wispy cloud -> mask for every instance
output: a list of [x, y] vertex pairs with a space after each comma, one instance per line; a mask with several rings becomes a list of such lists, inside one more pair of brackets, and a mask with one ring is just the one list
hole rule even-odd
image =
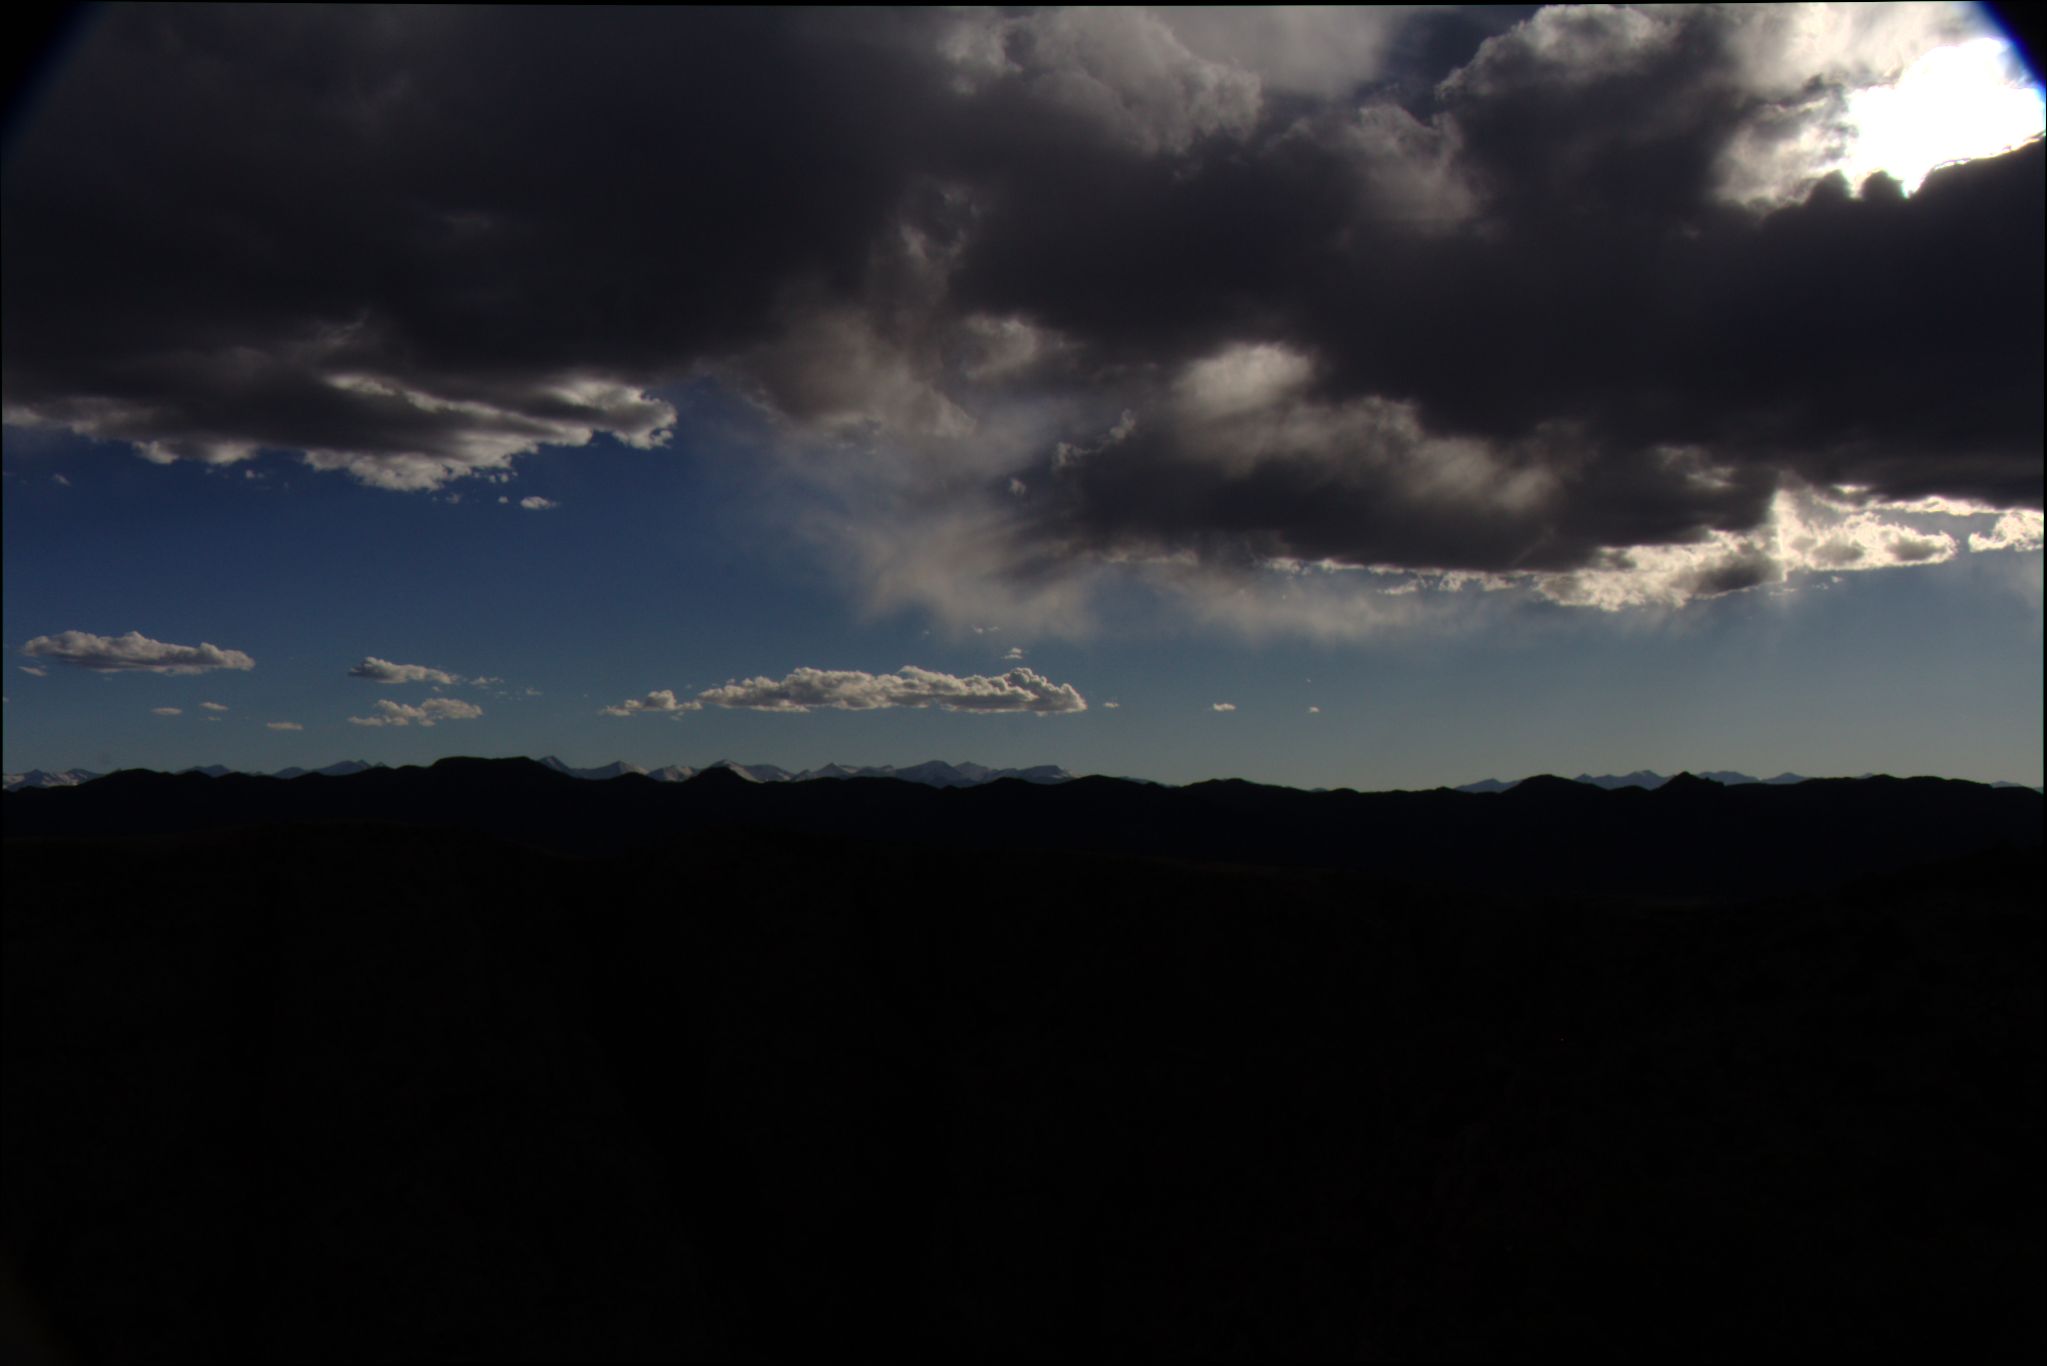
[[541, 496], [536, 495], [522, 498], [518, 504], [522, 509], [536, 511], [551, 510], [560, 506], [557, 501]]
[[1211, 710], [1215, 712], [1222, 713], [1234, 712], [1237, 709], [1236, 704], [1228, 702], [1218, 702], [1211, 705]]
[[204, 710], [212, 712], [225, 712], [231, 709], [226, 705], [211, 701], [203, 701], [198, 705]]
[[266, 723], [266, 728], [275, 731], [301, 731], [305, 728], [299, 723], [288, 721], [274, 721]]
[[173, 717], [182, 715], [182, 709], [174, 706], [163, 706], [150, 709], [153, 715], [164, 717]]
[[242, 651], [221, 648], [207, 642], [195, 646], [158, 642], [135, 631], [114, 638], [72, 629], [53, 636], [38, 636], [23, 644], [22, 654], [99, 672], [146, 671], [168, 674], [194, 674], [218, 669], [245, 670], [254, 668], [254, 660]]

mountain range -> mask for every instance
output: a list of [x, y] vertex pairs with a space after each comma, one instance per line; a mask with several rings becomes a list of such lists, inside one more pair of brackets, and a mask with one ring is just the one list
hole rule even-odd
[[677, 764], [650, 770], [621, 760], [595, 768], [574, 768], [554, 756], [548, 756], [538, 761], [542, 766], [574, 778], [602, 781], [637, 773], [661, 782], [683, 782], [701, 772], [726, 769], [744, 780], [757, 783], [775, 783], [857, 778], [891, 778], [941, 788], [969, 787], [1008, 778], [1037, 783], [1069, 782], [1074, 775], [1055, 765], [997, 769], [971, 762], [954, 764], [935, 759], [907, 767], [888, 765], [850, 767], [831, 762], [817, 768], [794, 772], [773, 764], [740, 764], [723, 758], [699, 769]]
[[[710, 769], [728, 770], [748, 782], [773, 783], [855, 778], [892, 778], [934, 787], [967, 787], [1010, 778], [1033, 783], [1061, 783], [1075, 776], [1054, 764], [1022, 768], [994, 768], [970, 762], [955, 764], [935, 760], [904, 767], [885, 765], [851, 767], [833, 763], [796, 772], [769, 763], [741, 764], [723, 758], [701, 769], [673, 764], [651, 770], [622, 760], [591, 768], [575, 768], [553, 755], [536, 761], [547, 769], [578, 779], [603, 781], [635, 774], [661, 782], [681, 782]], [[39, 769], [4, 775], [4, 791], [77, 786], [105, 775], [81, 769], [54, 772]], [[310, 776], [342, 777], [387, 766], [362, 760], [346, 760], [316, 769], [288, 767], [263, 776], [288, 779]], [[178, 771], [216, 778], [242, 772], [224, 765], [195, 765]]]
[[1743, 894], [1877, 873], [1997, 846], [2038, 848], [2042, 832], [2038, 794], [1946, 779], [1878, 777], [1728, 785], [1683, 773], [1653, 788], [1601, 785], [1545, 775], [1522, 780], [1505, 793], [1304, 791], [1230, 779], [1168, 787], [1097, 776], [1049, 782], [971, 780], [941, 787], [935, 766], [827, 781], [770, 780], [733, 764], [713, 765], [676, 783], [629, 771], [595, 782], [532, 759], [445, 758], [429, 767], [373, 768], [318, 780], [126, 770], [83, 785], [6, 793], [8, 836], [173, 835], [261, 826], [372, 822], [414, 827], [459, 828], [583, 857], [651, 847], [690, 832], [743, 829], [800, 837], [933, 841], [952, 849], [1106, 852], [1197, 863], [1352, 869], [1407, 882], [1676, 897]]
[[[1075, 775], [1056, 765], [996, 769], [970, 762], [955, 764], [935, 760], [904, 767], [885, 765], [850, 767], [834, 763], [794, 772], [772, 764], [740, 764], [723, 758], [700, 769], [673, 764], [651, 770], [622, 760], [591, 768], [576, 768], [551, 755], [536, 761], [547, 768], [575, 779], [603, 781], [636, 774], [660, 782], [682, 782], [708, 770], [723, 769], [753, 783], [776, 783], [863, 778], [890, 778], [940, 788], [970, 787], [1009, 778], [1043, 785], [1071, 781]], [[76, 786], [104, 775], [76, 768], [56, 773], [39, 769], [6, 775], [0, 785], [5, 791]], [[1659, 789], [1671, 778], [1646, 769], [1622, 775], [1579, 775], [1572, 780], [1610, 791], [1626, 788]], [[1810, 780], [1790, 771], [1763, 780], [1738, 771], [1707, 771], [1692, 775], [1726, 786], [1757, 784], [1787, 786]], [[346, 760], [317, 769], [288, 767], [266, 776], [288, 779], [314, 775], [340, 777], [386, 766], [361, 760]], [[1507, 792], [1524, 780], [1487, 779], [1456, 786], [1455, 791], [1478, 794]], [[217, 765], [193, 766], [179, 771], [217, 777], [240, 771]], [[1997, 781], [1991, 787], [2017, 787], [2026, 785]]]
[[[1655, 790], [1670, 781], [1670, 777], [1648, 770], [1639, 770], [1623, 775], [1598, 775], [1580, 774], [1574, 780], [1604, 789], [1639, 788]], [[1788, 772], [1766, 779], [1734, 771], [1703, 771], [1693, 775], [1728, 786], [1762, 783], [1773, 785], [1790, 785], [1808, 781], [1804, 775]], [[1510, 790], [1522, 780], [1504, 780], [1490, 778], [1474, 783], [1461, 785], [1455, 790], [1472, 793], [1496, 793]]]

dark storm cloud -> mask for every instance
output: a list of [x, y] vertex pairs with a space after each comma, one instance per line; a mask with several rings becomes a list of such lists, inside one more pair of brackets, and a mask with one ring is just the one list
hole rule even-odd
[[[968, 537], [997, 574], [1160, 553], [1227, 567], [1287, 559], [1435, 569], [1563, 572], [1761, 526], [1780, 487], [1815, 485], [2037, 508], [2041, 495], [2041, 148], [1937, 172], [1907, 201], [1892, 183], [1824, 184], [1770, 212], [1732, 201], [1729, 170], [1825, 128], [1841, 111], [1843, 72], [1765, 73], [1771, 12], [1693, 9], [1464, 16], [1368, 17], [1345, 44], [1307, 22], [1159, 15], [1137, 11], [881, 13], [115, 9], [12, 153], [6, 174], [5, 359], [9, 415], [135, 441], [156, 458], [240, 459], [256, 447], [301, 451], [377, 483], [416, 488], [594, 432], [657, 443], [673, 413], [647, 391], [705, 368], [815, 430], [854, 436], [898, 503], [932, 510], [982, 488], [995, 531]], [[1702, 593], [1778, 577], [1765, 555], [1700, 569]], [[1003, 422], [1006, 410], [1050, 399], [1058, 431]]]
[[108, 12], [13, 153], [6, 174], [6, 395], [9, 408], [188, 456], [230, 458], [249, 445], [363, 457], [353, 467], [415, 485], [537, 443], [608, 429], [650, 440], [666, 413], [623, 386], [651, 385], [761, 334], [778, 289], [808, 275], [840, 284], [855, 275], [901, 186], [902, 156], [917, 143], [890, 48], [828, 18], [716, 10], [670, 19], [610, 9], [345, 10], [135, 7]]
[[[1349, 113], [1294, 128], [1255, 151], [1219, 146], [1189, 166], [1130, 168], [1107, 152], [1063, 170], [1072, 194], [1017, 188], [960, 273], [960, 295], [989, 309], [1023, 311], [1091, 341], [1113, 363], [1178, 363], [1243, 340], [1282, 341], [1316, 363], [1313, 382], [1273, 403], [1286, 416], [1248, 430], [1227, 459], [1187, 460], [1187, 451], [1216, 437], [1207, 413], [1107, 451], [1065, 484], [1064, 524], [1089, 545], [1134, 536], [1173, 547], [1471, 568], [1559, 569], [1589, 562], [1600, 547], [1681, 542], [1758, 525], [1786, 476], [1906, 498], [1938, 492], [2002, 505], [2040, 504], [2043, 177], [2040, 147], [1935, 173], [1909, 202], [1885, 179], [1852, 198], [1838, 181], [1819, 183], [1805, 202], [1763, 217], [1716, 196], [1729, 144], [1755, 118], [1784, 111], [1754, 92], [1721, 14], [1692, 12], [1643, 41], [1605, 31], [1626, 17], [1592, 12], [1553, 25], [1563, 53], [1510, 37], [1494, 42], [1441, 93], [1457, 178], [1474, 207], [1453, 229], [1430, 230], [1344, 192], [1359, 181]], [[1486, 442], [1502, 471], [1549, 475], [1548, 490], [1508, 508], [1464, 496], [1431, 510], [1404, 490], [1429, 481], [1439, 450], [1371, 423], [1336, 444], [1302, 430], [1343, 425], [1345, 406], [1380, 395], [1412, 401], [1427, 432]]]

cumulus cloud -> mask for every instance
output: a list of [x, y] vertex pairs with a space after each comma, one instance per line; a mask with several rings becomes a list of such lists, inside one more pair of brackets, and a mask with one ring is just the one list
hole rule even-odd
[[1985, 552], [1997, 550], [2039, 550], [2043, 543], [2043, 514], [2040, 510], [2018, 509], [2001, 515], [1988, 533], [1971, 533], [1967, 539], [1971, 552]]
[[204, 701], [199, 704], [202, 710], [216, 713], [229, 711], [231, 708], [226, 705], [211, 701]]
[[703, 691], [697, 700], [713, 706], [774, 711], [805, 711], [815, 708], [858, 710], [937, 707], [948, 711], [1064, 713], [1086, 710], [1086, 702], [1072, 685], [1056, 684], [1029, 669], [1020, 667], [1000, 676], [956, 676], [907, 665], [893, 674], [878, 675], [855, 671], [798, 668], [780, 680], [759, 677]]
[[605, 715], [624, 716], [647, 712], [683, 712], [707, 706], [799, 714], [815, 709], [867, 711], [890, 708], [936, 708], [955, 712], [1052, 714], [1085, 711], [1088, 704], [1073, 685], [1056, 683], [1022, 666], [999, 676], [956, 676], [908, 665], [889, 675], [859, 671], [799, 668], [780, 679], [757, 677], [699, 691], [695, 699], [682, 701], [665, 689], [602, 710]]
[[304, 728], [302, 724], [289, 721], [274, 721], [265, 723], [267, 729], [275, 731], [302, 731]]
[[170, 717], [182, 715], [182, 708], [170, 706], [152, 708], [152, 714], [159, 716]]
[[466, 681], [459, 676], [443, 670], [421, 665], [396, 663], [371, 656], [349, 669], [348, 676], [383, 684], [396, 684], [425, 682], [441, 685], [456, 685]]
[[371, 727], [417, 725], [428, 728], [441, 721], [471, 719], [483, 715], [483, 708], [473, 703], [456, 698], [435, 697], [416, 705], [399, 703], [383, 698], [376, 702], [374, 715], [366, 717], [351, 716], [347, 719], [353, 724]]
[[194, 674], [218, 669], [252, 670], [255, 661], [242, 651], [221, 648], [207, 642], [194, 646], [159, 642], [134, 631], [113, 638], [71, 629], [54, 636], [36, 636], [22, 646], [22, 654], [95, 671], [146, 671], [167, 674]]
[[654, 690], [639, 698], [626, 700], [616, 705], [602, 708], [599, 714], [622, 717], [643, 713], [657, 713], [674, 714], [700, 710], [702, 705], [699, 701], [679, 700], [672, 690]]
[[1224, 713], [1233, 712], [1238, 709], [1234, 703], [1224, 702], [1219, 702], [1211, 705], [1211, 710], [1218, 713]]
[[519, 505], [522, 509], [539, 511], [555, 509], [560, 505], [557, 501], [540, 496], [534, 495], [520, 499]]
[[[5, 417], [131, 443], [146, 459], [231, 464], [276, 451], [393, 490], [499, 478], [540, 445], [664, 444], [679, 384], [705, 378], [752, 402], [768, 428], [765, 499], [837, 567], [865, 606], [1077, 634], [1131, 595], [1227, 630], [1349, 635], [1414, 624], [1436, 588], [1469, 606], [1487, 589], [1601, 608], [1789, 584], [1830, 556], [1841, 568], [1938, 564], [1962, 545], [2023, 545], [2026, 527], [1911, 528], [1895, 514], [1814, 532], [1810, 497], [1896, 504], [1942, 496], [2020, 517], [2041, 507], [2042, 147], [1932, 171], [1881, 163], [1873, 128], [1929, 52], [1995, 38], [1972, 7], [1905, 5], [1417, 10], [661, 11], [391, 11], [374, 24], [303, 8], [110, 10], [60, 73], [9, 161]], [[203, 183], [214, 211], [169, 222], [155, 208]], [[674, 149], [662, 175], [643, 163], [650, 141]], [[474, 136], [476, 109], [499, 111], [492, 138]]]

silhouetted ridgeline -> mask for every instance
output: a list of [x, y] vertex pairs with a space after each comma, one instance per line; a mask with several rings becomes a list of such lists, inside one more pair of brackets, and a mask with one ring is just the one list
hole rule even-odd
[[2041, 796], [1950, 782], [1864, 780], [1732, 789], [1680, 780], [1651, 793], [1536, 780], [1505, 794], [1310, 794], [1224, 782], [1174, 790], [1096, 780], [939, 791], [886, 780], [768, 787], [733, 778], [586, 783], [525, 763], [452, 760], [431, 768], [285, 780], [117, 774], [79, 787], [6, 796], [0, 1233], [19, 1285], [9, 1317], [43, 1323], [68, 1361], [282, 1361], [1080, 1358], [1634, 1361], [2028, 1359], [2044, 1345]]
[[1832, 883], [1852, 873], [1885, 871], [1996, 846], [2037, 847], [2042, 839], [2042, 797], [2033, 791], [1933, 779], [1843, 779], [1729, 787], [1681, 775], [1655, 790], [1608, 790], [1549, 776], [1530, 779], [1501, 794], [1306, 792], [1229, 780], [1173, 788], [1095, 777], [1050, 786], [1008, 781], [967, 789], [937, 789], [885, 779], [755, 785], [717, 768], [671, 785], [635, 775], [587, 784], [528, 760], [445, 759], [428, 768], [376, 769], [336, 778], [313, 775], [293, 779], [122, 771], [77, 787], [15, 792], [4, 796], [8, 835], [170, 834], [268, 824], [369, 821], [474, 830], [563, 852], [607, 854], [715, 827], [888, 839], [982, 849], [1093, 851], [1231, 864], [1358, 869], [1396, 880], [1527, 890], [1677, 896], [1751, 894]]

